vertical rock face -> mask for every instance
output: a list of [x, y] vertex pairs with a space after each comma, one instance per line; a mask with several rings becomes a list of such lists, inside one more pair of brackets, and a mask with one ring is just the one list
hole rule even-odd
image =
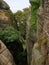
[[14, 60], [13, 62], [13, 58], [11, 54], [7, 48], [1, 40], [0, 41], [0, 64], [3, 65], [15, 65]]
[[[30, 65], [49, 65], [49, 0], [42, 0], [42, 3], [40, 7], [41, 7], [40, 10], [40, 12], [38, 14], [38, 18], [37, 27], [38, 25], [37, 29], [38, 28], [37, 30], [38, 34], [37, 32], [38, 36], [38, 43], [35, 43], [33, 47], [32, 54], [32, 60]], [[31, 3], [33, 0], [30, 0]]]
[[45, 0], [41, 1], [44, 3], [42, 5], [43, 13], [38, 16], [41, 16], [37, 18], [39, 18], [38, 23], [38, 38], [41, 49], [41, 52], [44, 59], [43, 65], [49, 65], [49, 60], [48, 62], [49, 55], [48, 57], [49, 53], [49, 50], [48, 52], [49, 48], [49, 7], [48, 3], [49, 5], [49, 0]]

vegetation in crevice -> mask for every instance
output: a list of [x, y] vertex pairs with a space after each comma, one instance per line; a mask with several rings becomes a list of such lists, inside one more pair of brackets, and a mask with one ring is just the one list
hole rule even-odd
[[[0, 0], [0, 6], [1, 4], [0, 9], [0, 40], [2, 40], [8, 49], [11, 53], [13, 57], [16, 64], [17, 65], [28, 65], [27, 59], [31, 60], [29, 61], [30, 65], [45, 65], [43, 64], [47, 65], [45, 63], [49, 61], [47, 61], [49, 58], [47, 60], [48, 54], [49, 50], [48, 52], [47, 38], [45, 34], [45, 32], [43, 32], [43, 26], [44, 28], [43, 24], [44, 26], [43, 20], [45, 20], [43, 16], [43, 19], [41, 15], [37, 16], [39, 15], [37, 14], [40, 13], [41, 14], [39, 8], [41, 4], [41, 1], [39, 0], [30, 0], [30, 2], [31, 6], [23, 9], [23, 11], [19, 10], [15, 13], [12, 12], [7, 4], [4, 2], [4, 5], [2, 1], [3, 0]], [[38, 21], [38, 16], [39, 17], [39, 22], [36, 21]], [[37, 31], [37, 25], [39, 28]], [[38, 39], [37, 36], [37, 32], [38, 34]], [[39, 25], [36, 24], [38, 23]], [[42, 25], [42, 29], [41, 27]], [[28, 46], [28, 50], [27, 48]], [[27, 57], [28, 55], [28, 59]], [[44, 3], [43, 4], [44, 6]]]

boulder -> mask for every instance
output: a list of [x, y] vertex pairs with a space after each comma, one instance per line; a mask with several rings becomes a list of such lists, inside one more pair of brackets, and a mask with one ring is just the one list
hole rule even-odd
[[0, 29], [2, 29], [8, 26], [14, 25], [14, 21], [13, 23], [14, 19], [13, 15], [12, 11], [11, 11], [9, 6], [5, 1], [1, 0], [0, 1]]
[[2, 41], [0, 39], [0, 64], [3, 65], [15, 65], [13, 58], [10, 52]]
[[10, 8], [8, 4], [2, 0], [0, 0], [0, 9], [3, 9], [8, 10]]

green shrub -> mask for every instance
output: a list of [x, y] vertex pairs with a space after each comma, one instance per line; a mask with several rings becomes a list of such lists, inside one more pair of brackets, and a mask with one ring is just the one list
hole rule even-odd
[[23, 39], [19, 31], [18, 31], [14, 28], [10, 26], [10, 27], [5, 28], [4, 30], [0, 30], [0, 38], [5, 41], [8, 42], [12, 42], [16, 40], [18, 40], [22, 42], [23, 40]]

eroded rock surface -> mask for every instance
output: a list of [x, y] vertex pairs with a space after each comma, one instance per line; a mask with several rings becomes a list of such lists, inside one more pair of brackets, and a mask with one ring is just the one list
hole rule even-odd
[[9, 6], [5, 1], [1, 0], [0, 1], [0, 29], [4, 28], [8, 26], [13, 25], [13, 21], [14, 21], [13, 17], [13, 13], [11, 11]]
[[15, 65], [13, 58], [10, 52], [1, 40], [0, 41], [0, 64], [3, 65]]

